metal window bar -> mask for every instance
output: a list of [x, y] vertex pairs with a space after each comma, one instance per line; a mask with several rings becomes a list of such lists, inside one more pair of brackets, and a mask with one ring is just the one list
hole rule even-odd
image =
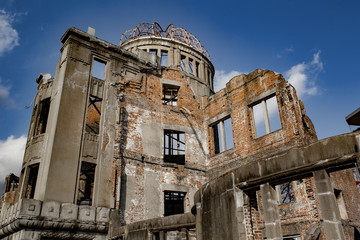
[[163, 96], [162, 100], [164, 105], [166, 105], [177, 106], [178, 94], [179, 88], [178, 87], [168, 86], [164, 85], [163, 88]]
[[165, 130], [164, 135], [164, 161], [166, 162], [170, 162], [179, 164], [184, 165], [185, 163], [185, 141], [181, 140], [185, 137], [183, 132], [174, 131], [170, 130]]
[[102, 98], [92, 95], [90, 95], [89, 100], [87, 116], [86, 123], [86, 132], [95, 134], [99, 134], [99, 129], [101, 114], [101, 106]]

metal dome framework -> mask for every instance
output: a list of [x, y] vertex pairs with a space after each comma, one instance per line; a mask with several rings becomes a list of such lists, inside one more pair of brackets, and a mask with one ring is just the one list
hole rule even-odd
[[141, 23], [136, 27], [132, 29], [126, 31], [122, 35], [120, 42], [120, 46], [121, 46], [132, 40], [147, 37], [157, 37], [170, 39], [179, 41], [185, 44], [190, 46], [203, 54], [209, 59], [211, 59], [206, 49], [202, 46], [197, 38], [192, 34], [188, 32], [183, 28], [174, 28], [173, 24], [169, 24], [165, 31], [161, 27], [156, 21], [152, 23]]

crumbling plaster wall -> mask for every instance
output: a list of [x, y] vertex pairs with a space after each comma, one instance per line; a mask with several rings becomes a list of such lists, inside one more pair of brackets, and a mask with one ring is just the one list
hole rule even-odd
[[[167, 69], [159, 74], [141, 74], [133, 79], [124, 77], [119, 80], [119, 90], [123, 96], [120, 104], [121, 112], [116, 148], [116, 159], [114, 163], [116, 167], [116, 176], [123, 175], [121, 180], [127, 183], [116, 182], [113, 189], [118, 189], [120, 183], [122, 188], [126, 188], [126, 195], [119, 193], [117, 207], [123, 211], [125, 222], [129, 223], [155, 217], [161, 217], [164, 213], [164, 191], [175, 191], [186, 192], [185, 203], [185, 211], [189, 212], [193, 204], [193, 195], [208, 179], [205, 175], [206, 161], [208, 153], [207, 138], [204, 128], [201, 107], [184, 74], [178, 70]], [[164, 150], [164, 129], [180, 131], [185, 132], [185, 165], [181, 166], [174, 163], [163, 162]], [[178, 94], [178, 106], [162, 105], [162, 87], [164, 83], [180, 86]], [[137, 88], [133, 83], [137, 78]]]

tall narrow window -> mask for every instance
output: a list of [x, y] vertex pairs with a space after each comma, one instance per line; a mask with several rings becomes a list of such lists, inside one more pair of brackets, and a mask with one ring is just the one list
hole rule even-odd
[[77, 204], [80, 205], [92, 205], [92, 200], [94, 184], [95, 172], [96, 164], [85, 162], [83, 161], [81, 164], [81, 169], [79, 182], [78, 193]]
[[164, 194], [164, 216], [174, 215], [176, 214], [180, 214], [184, 213], [184, 200], [186, 193], [182, 192], [165, 191]]
[[164, 84], [163, 87], [163, 96], [162, 100], [164, 105], [178, 106], [178, 97], [179, 87], [177, 86]]
[[180, 65], [181, 69], [181, 70], [185, 72], [186, 70], [186, 57], [183, 55], [181, 55]]
[[161, 52], [161, 66], [168, 66], [168, 52], [163, 50]]
[[45, 133], [46, 131], [47, 124], [49, 111], [50, 107], [50, 98], [45, 98], [47, 99], [42, 100], [39, 105], [39, 110], [36, 121], [34, 135], [35, 136]]
[[195, 70], [194, 73], [195, 71], [195, 76], [200, 77], [199, 74], [199, 62], [196, 61], [195, 64]]
[[261, 100], [260, 103], [258, 103], [252, 106], [253, 116], [255, 124], [255, 130], [256, 136], [257, 138], [265, 135], [274, 131], [281, 129], [281, 125], [280, 120], [278, 106], [275, 94], [271, 97], [266, 99]]
[[105, 63], [98, 60], [94, 59], [93, 63], [92, 72], [92, 76], [102, 80], [106, 79], [105, 78]]
[[194, 74], [193, 71], [193, 59], [189, 58], [189, 72], [190, 74]]
[[232, 129], [231, 122], [231, 118], [227, 118], [227, 119], [222, 120], [214, 125], [212, 126], [214, 139], [215, 150], [215, 154], [228, 150], [234, 147]]
[[181, 165], [185, 165], [185, 136], [184, 132], [177, 131], [171, 130], [164, 130], [164, 162], [168, 162], [175, 163]]
[[84, 130], [88, 133], [97, 134], [99, 134], [101, 113], [102, 101], [102, 99], [96, 96], [90, 95], [89, 100], [87, 113], [86, 118], [86, 130]]
[[149, 52], [151, 54], [157, 56], [157, 49], [150, 49]]
[[28, 177], [26, 189], [25, 194], [25, 198], [29, 198], [30, 199], [34, 198], [35, 191], [36, 187], [37, 178], [38, 176], [39, 164], [35, 164], [28, 167]]

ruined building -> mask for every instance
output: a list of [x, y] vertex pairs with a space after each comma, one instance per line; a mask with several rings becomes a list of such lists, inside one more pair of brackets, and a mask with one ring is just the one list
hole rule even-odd
[[96, 31], [90, 27], [87, 33], [75, 28], [68, 29], [62, 37], [61, 57], [57, 65], [55, 76], [43, 73], [36, 79], [38, 85], [20, 178], [9, 176], [1, 200], [0, 239], [185, 239], [359, 239], [360, 215], [360, 194], [354, 177], [358, 174], [360, 134], [356, 132], [318, 141], [314, 127], [307, 115], [303, 103], [298, 98], [295, 90], [280, 74], [267, 70], [259, 69], [247, 75], [243, 74], [232, 78], [223, 89], [215, 93], [213, 87], [214, 67], [207, 52], [193, 34], [171, 25], [165, 30], [155, 23], [140, 25], [124, 33], [118, 47], [94, 36]]

